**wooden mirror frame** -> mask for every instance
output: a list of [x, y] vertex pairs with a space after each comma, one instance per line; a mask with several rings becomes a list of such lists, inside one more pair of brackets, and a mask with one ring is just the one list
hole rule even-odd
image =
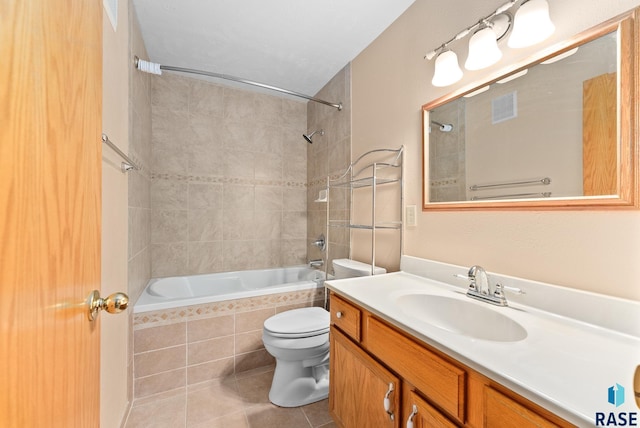
[[[442, 210], [554, 210], [611, 209], [640, 209], [640, 178], [638, 157], [640, 153], [639, 131], [640, 119], [639, 109], [637, 104], [640, 100], [640, 50], [639, 45], [640, 25], [638, 17], [640, 8], [635, 9], [603, 23], [543, 52], [532, 61], [528, 60], [511, 66], [508, 72], [496, 78], [471, 87], [465, 87], [423, 105], [423, 211]], [[429, 151], [428, 147], [429, 111], [446, 103], [532, 66], [616, 30], [619, 31], [619, 79], [620, 85], [618, 89], [619, 109], [619, 151], [617, 196], [561, 198], [552, 199], [485, 201], [429, 202]]]

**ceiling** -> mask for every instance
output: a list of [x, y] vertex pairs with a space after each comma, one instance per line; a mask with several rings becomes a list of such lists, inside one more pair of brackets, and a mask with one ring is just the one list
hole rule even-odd
[[313, 96], [339, 71], [365, 48], [416, 0], [171, 0], [133, 0], [150, 61], [165, 65], [190, 68], [229, 75], [287, 89]]

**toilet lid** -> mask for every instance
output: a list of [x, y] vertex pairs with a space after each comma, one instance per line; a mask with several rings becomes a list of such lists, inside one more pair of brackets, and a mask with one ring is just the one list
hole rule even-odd
[[264, 329], [274, 336], [283, 337], [300, 337], [313, 336], [325, 333], [329, 330], [330, 318], [329, 312], [319, 307], [309, 307], [286, 311], [268, 318], [264, 323]]

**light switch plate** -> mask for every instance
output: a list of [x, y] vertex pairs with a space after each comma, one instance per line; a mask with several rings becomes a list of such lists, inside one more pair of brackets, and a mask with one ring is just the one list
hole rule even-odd
[[405, 209], [405, 218], [406, 226], [409, 227], [416, 227], [417, 225], [417, 206], [415, 205], [408, 205]]

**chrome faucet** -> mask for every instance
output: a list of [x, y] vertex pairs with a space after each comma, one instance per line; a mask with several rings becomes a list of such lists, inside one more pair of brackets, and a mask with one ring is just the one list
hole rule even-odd
[[324, 263], [323, 259], [315, 259], [309, 261], [309, 266], [313, 268], [318, 268], [324, 265]]
[[469, 289], [475, 291], [484, 295], [490, 295], [490, 284], [485, 270], [481, 266], [475, 265], [469, 269], [468, 273], [468, 277], [470, 281]]
[[475, 265], [470, 268], [466, 277], [463, 275], [454, 275], [454, 276], [468, 279], [470, 282], [466, 295], [470, 297], [484, 302], [500, 306], [509, 306], [504, 292], [507, 290], [519, 294], [527, 294], [519, 288], [503, 286], [501, 283], [492, 284], [485, 270], [481, 266]]

